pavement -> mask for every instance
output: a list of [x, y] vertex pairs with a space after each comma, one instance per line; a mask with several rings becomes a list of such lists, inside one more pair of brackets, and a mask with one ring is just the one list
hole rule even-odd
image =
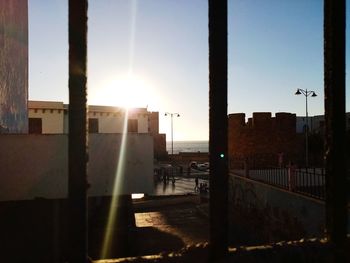
[[190, 195], [186, 196], [173, 196], [151, 200], [135, 201], [133, 205], [134, 207], [136, 227], [133, 231], [132, 236], [133, 256], [148, 255], [156, 254], [178, 250], [184, 247], [204, 242], [208, 242], [209, 235], [208, 231], [209, 227], [208, 217], [198, 208], [207, 205], [202, 203], [198, 195]]
[[[154, 255], [176, 251], [180, 250], [185, 247], [194, 246], [199, 243], [203, 243], [208, 242], [209, 234], [208, 199], [202, 197], [198, 194], [185, 194], [187, 195], [147, 196], [141, 199], [132, 200], [132, 204], [126, 206], [120, 211], [122, 212], [117, 219], [118, 224], [114, 225], [108, 230], [111, 234], [111, 237], [107, 254], [101, 254], [102, 247], [100, 245], [103, 238], [106, 220], [101, 220], [101, 223], [96, 225], [90, 233], [91, 240], [89, 256], [94, 260], [106, 258], [137, 257], [137, 256]], [[132, 210], [131, 218], [127, 220], [128, 211], [130, 211], [128, 207]], [[130, 224], [134, 217], [136, 224]]]
[[[156, 196], [169, 195], [181, 195], [192, 194], [196, 193], [195, 188], [195, 178], [174, 177], [175, 181], [173, 184], [171, 176], [170, 179], [164, 183], [162, 180], [156, 181], [154, 185], [154, 195]], [[204, 183], [208, 184], [209, 186], [209, 180], [207, 179], [199, 179], [199, 184]]]

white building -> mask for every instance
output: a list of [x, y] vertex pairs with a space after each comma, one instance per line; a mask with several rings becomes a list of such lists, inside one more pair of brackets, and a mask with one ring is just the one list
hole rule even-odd
[[[127, 110], [119, 107], [105, 106], [92, 106], [88, 106], [88, 124], [90, 133], [123, 133], [124, 122], [127, 126], [127, 131], [135, 133], [152, 133], [152, 126], [150, 123], [154, 117], [159, 116], [147, 111], [147, 108], [135, 108]], [[29, 133], [44, 134], [57, 134], [68, 133], [68, 105], [61, 102], [39, 101], [28, 101], [29, 123]], [[125, 117], [127, 113], [127, 119]]]
[[[158, 135], [158, 112], [148, 112], [146, 108], [125, 109], [117, 107], [101, 106], [88, 106], [88, 113], [89, 136], [88, 145], [88, 181], [90, 185], [88, 196], [112, 196], [114, 192], [120, 194], [141, 193], [153, 194], [153, 179], [154, 143]], [[68, 105], [61, 102], [39, 101], [28, 101], [29, 125], [29, 134], [16, 135], [12, 134], [4, 134], [0, 136], [0, 141], [5, 150], [0, 155], [0, 174], [9, 176], [0, 176], [0, 201], [19, 200], [31, 200], [36, 198], [57, 199], [66, 198], [68, 193]], [[124, 126], [127, 131], [127, 136], [122, 136]]]
[[65, 133], [65, 120], [66, 110], [63, 102], [36, 101], [28, 101], [29, 129], [28, 128], [29, 133], [44, 134], [60, 134]]
[[[309, 131], [313, 133], [323, 133], [324, 125], [325, 127], [325, 120], [324, 115], [316, 115], [314, 116], [310, 116], [308, 117], [308, 121]], [[305, 131], [306, 123], [306, 117], [302, 116], [297, 116], [296, 123], [296, 132], [298, 133], [302, 133]], [[346, 130], [350, 130], [350, 112], [349, 112], [347, 113], [346, 114]]]

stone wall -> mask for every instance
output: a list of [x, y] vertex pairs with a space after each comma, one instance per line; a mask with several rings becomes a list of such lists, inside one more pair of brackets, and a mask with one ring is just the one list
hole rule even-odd
[[244, 160], [248, 158], [252, 158], [260, 161], [260, 163], [254, 165], [263, 166], [278, 166], [278, 154], [283, 152], [283, 161], [286, 165], [289, 161], [300, 162], [303, 158], [303, 144], [303, 136], [296, 134], [296, 115], [289, 113], [276, 113], [275, 117], [271, 117], [271, 113], [267, 112], [260, 112], [258, 113], [253, 113], [253, 117], [248, 119], [247, 124], [245, 121], [245, 114], [243, 113], [230, 114], [228, 118], [228, 150], [230, 159], [235, 158]]
[[158, 160], [165, 160], [168, 158], [168, 154], [166, 150], [166, 134], [152, 134], [154, 142], [154, 158]]

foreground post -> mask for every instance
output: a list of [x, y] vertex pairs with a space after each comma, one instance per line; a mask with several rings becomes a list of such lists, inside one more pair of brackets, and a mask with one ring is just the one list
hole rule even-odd
[[346, 171], [345, 138], [345, 44], [345, 24], [346, 19], [345, 12], [345, 0], [325, 0], [324, 7], [324, 80], [325, 98], [326, 142], [325, 146], [326, 174], [326, 223], [327, 237], [334, 248], [334, 262], [345, 262], [347, 223]]
[[86, 195], [87, 177], [87, 136], [86, 115], [87, 109], [86, 102], [87, 98], [86, 83], [87, 82], [86, 71], [87, 39], [87, 0], [69, 0], [69, 118], [68, 155], [68, 169], [69, 173], [68, 184], [69, 212], [69, 263], [85, 263], [87, 260], [87, 199]]
[[215, 261], [225, 257], [227, 255], [228, 239], [228, 175], [227, 148], [228, 135], [227, 126], [227, 0], [209, 0], [209, 95], [209, 128], [210, 132], [209, 139], [210, 165], [210, 253], [211, 261]]

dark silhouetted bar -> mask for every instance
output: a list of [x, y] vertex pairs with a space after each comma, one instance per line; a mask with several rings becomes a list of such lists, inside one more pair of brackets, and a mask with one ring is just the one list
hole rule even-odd
[[324, 5], [324, 80], [325, 102], [325, 114], [326, 140], [325, 144], [326, 178], [326, 224], [327, 238], [334, 247], [334, 262], [345, 262], [345, 256], [347, 225], [346, 171], [345, 144], [345, 50], [345, 27], [346, 23], [345, 4], [345, 0], [325, 0]]
[[87, 50], [87, 0], [69, 0], [69, 133], [68, 146], [69, 152], [68, 159], [69, 179], [68, 183], [69, 207], [69, 263], [82, 263], [87, 261], [87, 119], [87, 92], [86, 85], [87, 79], [86, 72]]
[[227, 0], [209, 0], [209, 91], [209, 141], [210, 163], [210, 253], [211, 261], [219, 260], [227, 255], [228, 239], [228, 178], [227, 143], [228, 139], [227, 120], [227, 23]]

